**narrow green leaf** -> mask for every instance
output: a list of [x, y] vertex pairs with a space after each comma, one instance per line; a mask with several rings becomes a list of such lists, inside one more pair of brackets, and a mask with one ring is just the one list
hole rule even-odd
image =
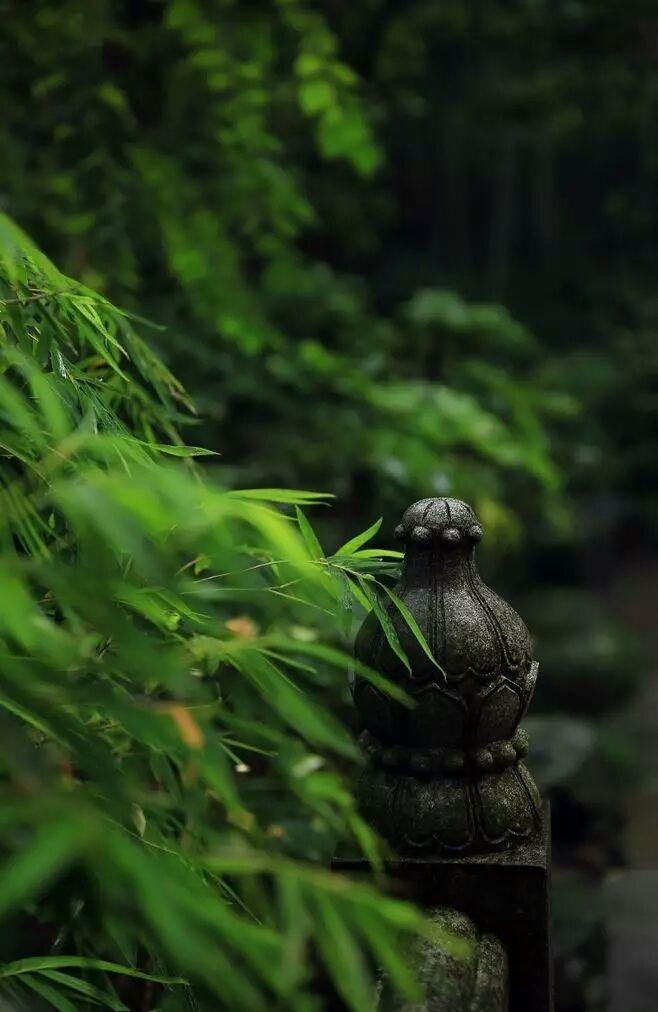
[[404, 553], [396, 550], [380, 549], [361, 549], [352, 553], [353, 556], [361, 559], [383, 559], [388, 558], [401, 561], [404, 559]]
[[36, 977], [29, 974], [22, 978], [22, 983], [34, 991], [54, 1008], [59, 1012], [76, 1012], [76, 1007], [70, 1000], [57, 989]]
[[411, 672], [410, 663], [402, 646], [390, 616], [380, 602], [377, 592], [362, 576], [357, 575], [359, 587], [370, 604], [375, 613], [389, 645], [406, 669]]
[[92, 984], [87, 981], [59, 971], [51, 970], [43, 970], [41, 975], [54, 982], [68, 988], [73, 991], [84, 995], [112, 1010], [112, 1012], [132, 1012], [129, 1008], [115, 995]]
[[287, 724], [312, 743], [330, 748], [346, 756], [353, 757], [359, 755], [351, 737], [337, 719], [323, 707], [317, 705], [288, 678], [278, 666], [255, 650], [245, 651], [230, 658], [239, 670], [256, 685], [260, 692]]
[[163, 444], [140, 441], [143, 445], [167, 455], [184, 458], [190, 457], [213, 456], [218, 456], [218, 452], [207, 448], [187, 445]]
[[248, 499], [259, 501], [267, 501], [275, 503], [303, 505], [310, 505], [320, 503], [325, 500], [335, 498], [331, 493], [319, 493], [290, 489], [267, 488], [259, 489], [233, 490], [225, 494], [233, 498]]
[[336, 989], [353, 1012], [371, 1012], [375, 1004], [375, 994], [373, 982], [364, 959], [361, 947], [351, 932], [337, 904], [329, 896], [318, 893], [314, 896], [314, 905], [317, 911], [315, 929], [319, 947]]
[[[337, 648], [329, 646], [323, 643], [311, 642], [302, 642], [278, 637], [269, 641], [275, 645], [281, 650], [287, 650], [292, 653], [298, 653], [321, 659], [345, 672], [353, 671], [393, 698], [406, 706], [411, 707], [416, 705], [414, 699], [409, 695], [396, 683], [386, 678], [371, 668], [363, 664], [352, 655]], [[284, 661], [286, 655], [280, 655]]]
[[428, 658], [441, 673], [446, 681], [447, 679], [446, 672], [434, 656], [424, 635], [412, 613], [407, 606], [391, 589], [380, 583], [380, 585], [384, 590], [407, 624], [410, 630]]
[[[82, 819], [64, 816], [56, 821], [47, 822], [41, 826], [34, 839], [19, 852], [6, 860], [0, 868], [0, 916], [5, 916], [28, 899], [40, 893], [59, 873], [65, 869], [89, 842], [91, 836], [90, 827]], [[0, 976], [7, 975], [7, 966], [0, 969]]]
[[376, 535], [382, 524], [384, 518], [380, 518], [368, 528], [348, 541], [336, 551], [335, 555], [340, 556], [353, 554]]
[[304, 541], [312, 559], [317, 560], [324, 558], [324, 552], [309, 521], [301, 509], [296, 504], [295, 510], [299, 527]]
[[188, 983], [184, 978], [163, 976], [142, 971], [126, 965], [90, 957], [61, 955], [63, 956], [36, 956], [14, 961], [0, 966], [0, 978], [10, 977], [25, 973], [33, 973], [49, 970], [56, 970], [68, 968], [76, 968], [114, 973], [167, 985], [174, 985]]
[[377, 959], [379, 967], [387, 973], [396, 989], [408, 999], [418, 1001], [423, 996], [417, 980], [405, 957], [405, 947], [396, 944], [389, 934], [381, 930], [381, 919], [375, 911], [366, 909], [356, 906], [353, 915]]

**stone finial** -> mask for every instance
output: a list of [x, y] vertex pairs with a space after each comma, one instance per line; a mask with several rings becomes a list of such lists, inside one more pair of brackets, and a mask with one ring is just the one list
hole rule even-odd
[[359, 799], [364, 814], [398, 852], [479, 853], [507, 848], [530, 837], [540, 825], [541, 800], [536, 785], [522, 760], [529, 748], [526, 733], [518, 726], [532, 696], [537, 673], [530, 634], [518, 614], [482, 581], [474, 562], [474, 548], [485, 532], [471, 508], [457, 499], [431, 498], [410, 505], [395, 533], [406, 547], [402, 577], [395, 590], [415, 618], [434, 656], [433, 664], [392, 602], [387, 611], [411, 665], [410, 673], [391, 648], [374, 613], [367, 617], [356, 638], [355, 652], [358, 660], [403, 686], [417, 704], [410, 710], [392, 699], [359, 677], [354, 686], [355, 701], [365, 729], [361, 739], [370, 759], [359, 785]]

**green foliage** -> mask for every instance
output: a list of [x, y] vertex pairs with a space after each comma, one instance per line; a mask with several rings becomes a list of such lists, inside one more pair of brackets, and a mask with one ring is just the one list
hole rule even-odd
[[542, 661], [551, 672], [551, 678], [539, 689], [543, 710], [556, 710], [573, 715], [594, 716], [616, 710], [629, 700], [645, 675], [647, 662], [636, 636], [609, 615], [599, 603], [583, 590], [566, 587], [551, 587], [528, 595], [527, 615], [536, 636], [537, 649], [541, 651]]
[[[542, 350], [526, 331], [497, 305], [470, 304], [445, 288], [440, 274], [368, 286], [359, 277], [361, 256], [381, 258], [395, 216], [390, 179], [384, 170], [386, 130], [374, 131], [395, 105], [368, 68], [355, 71], [341, 17], [327, 17], [319, 4], [294, 0], [244, 5], [216, 0], [175, 0], [162, 7], [138, 3], [127, 9], [68, 0], [63, 4], [43, 3], [36, 19], [12, 8], [5, 22], [6, 88], [14, 95], [4, 127], [12, 154], [3, 177], [10, 207], [76, 275], [170, 327], [154, 337], [199, 404], [204, 443], [221, 452], [235, 483], [325, 487], [343, 502], [338, 539], [376, 513], [396, 513], [403, 500], [443, 491], [469, 497], [501, 540], [520, 533], [508, 505], [516, 495], [556, 522], [564, 521], [561, 475], [547, 431], [574, 408], [538, 370]], [[387, 19], [373, 4], [376, 27]], [[363, 13], [354, 12], [352, 27], [358, 30]], [[22, 185], [29, 165], [32, 184]]]
[[[35, 997], [59, 1010], [106, 1008], [200, 1008], [308, 1010], [321, 1007], [311, 961], [313, 951], [352, 1009], [370, 1009], [375, 960], [384, 961], [400, 988], [413, 987], [395, 952], [404, 936], [425, 928], [413, 908], [313, 865], [328, 859], [338, 839], [348, 836], [377, 864], [378, 843], [359, 816], [341, 770], [358, 759], [355, 743], [328, 706], [343, 692], [351, 657], [339, 627], [366, 596], [377, 609], [375, 590], [398, 554], [365, 548], [377, 525], [327, 558], [302, 510], [326, 500], [324, 495], [286, 490], [224, 491], [189, 459], [169, 458], [200, 452], [173, 440], [188, 403], [185, 393], [136, 332], [129, 318], [101, 297], [62, 275], [5, 217], [0, 222], [2, 363], [0, 425], [2, 508], [0, 519], [0, 724], [5, 745], [0, 765], [0, 915], [3, 931], [0, 989], [20, 1008], [34, 1008]], [[360, 667], [360, 673], [387, 689], [381, 676]]]
[[[507, 550], [507, 577], [521, 586], [591, 578], [590, 547], [600, 587], [617, 565], [611, 532], [656, 535], [656, 187], [658, 180], [656, 18], [646, 0], [619, 3], [378, 0], [326, 5], [313, 0], [42, 1], [0, 4], [1, 204], [81, 286], [55, 270], [7, 220], [0, 222], [0, 432], [1, 562], [7, 666], [2, 675], [8, 812], [0, 834], [8, 858], [44, 838], [15, 881], [34, 898], [10, 914], [4, 956], [14, 968], [34, 932], [48, 958], [89, 958], [194, 979], [197, 999], [215, 1009], [213, 972], [251, 981], [275, 1008], [314, 1007], [317, 983], [307, 974], [311, 950], [349, 977], [352, 995], [365, 995], [377, 898], [332, 897], [348, 941], [318, 884], [297, 886], [301, 859], [324, 857], [347, 830], [377, 857], [337, 771], [352, 763], [352, 743], [335, 718], [353, 620], [365, 606], [381, 610], [397, 554], [368, 548], [372, 517], [393, 518], [414, 497], [448, 492], [471, 500], [488, 530], [483, 550]], [[579, 592], [556, 595], [550, 587], [527, 616], [539, 635], [548, 681], [568, 668], [570, 677], [543, 698], [550, 706], [591, 705], [592, 684], [602, 705], [631, 691], [639, 664], [627, 640]], [[11, 971], [6, 985], [65, 1010], [115, 986], [117, 1006], [140, 1007], [149, 988], [164, 1011], [179, 1008], [184, 991], [143, 981], [138, 998], [113, 971], [50, 963]], [[246, 848], [250, 869], [219, 876], [232, 908], [282, 938], [289, 973], [274, 984], [225, 947], [207, 904], [217, 860], [236, 860]], [[129, 825], [154, 862], [173, 841], [172, 889], [181, 889], [181, 860], [202, 896], [194, 911], [158, 887], [171, 872], [108, 854]], [[321, 487], [336, 496], [331, 512], [303, 491]], [[399, 936], [382, 928], [383, 952], [394, 953]], [[222, 454], [195, 467], [199, 444]], [[198, 967], [206, 948], [230, 961]], [[219, 754], [199, 765], [216, 728]], [[524, 535], [529, 551], [512, 559], [508, 549]], [[588, 626], [586, 638], [571, 635], [574, 614]], [[194, 394], [195, 409], [163, 360]], [[99, 291], [131, 311], [117, 312]]]

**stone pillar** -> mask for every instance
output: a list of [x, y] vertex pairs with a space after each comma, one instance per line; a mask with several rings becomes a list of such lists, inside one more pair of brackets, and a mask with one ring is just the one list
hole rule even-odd
[[[524, 761], [529, 738], [519, 725], [532, 696], [538, 669], [529, 632], [518, 614], [481, 580], [473, 554], [484, 532], [471, 507], [457, 499], [431, 498], [410, 505], [395, 532], [406, 548], [402, 576], [395, 590], [419, 626], [433, 655], [430, 659], [393, 602], [387, 613], [410, 662], [410, 672], [392, 649], [374, 613], [367, 617], [357, 636], [355, 651], [358, 660], [403, 686], [416, 704], [409, 710], [358, 676], [354, 684], [354, 698], [363, 726], [362, 743], [369, 759], [357, 788], [362, 813], [391, 845], [390, 872], [405, 894], [428, 907], [450, 906], [473, 918], [480, 929], [495, 934], [509, 952], [510, 1012], [549, 1012], [552, 1007], [548, 895], [550, 837], [549, 816]], [[362, 865], [343, 855], [335, 865], [355, 870]]]

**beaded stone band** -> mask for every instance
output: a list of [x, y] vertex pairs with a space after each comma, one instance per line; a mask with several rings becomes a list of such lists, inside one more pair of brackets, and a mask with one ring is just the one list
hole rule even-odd
[[470, 751], [455, 748], [419, 749], [409, 749], [398, 746], [386, 746], [367, 731], [362, 732], [359, 741], [360, 745], [374, 762], [388, 769], [404, 770], [419, 776], [426, 776], [439, 772], [458, 775], [467, 770], [487, 771], [504, 769], [515, 764], [529, 753], [529, 737], [524, 728], [517, 728], [513, 738], [490, 742], [489, 744]]

